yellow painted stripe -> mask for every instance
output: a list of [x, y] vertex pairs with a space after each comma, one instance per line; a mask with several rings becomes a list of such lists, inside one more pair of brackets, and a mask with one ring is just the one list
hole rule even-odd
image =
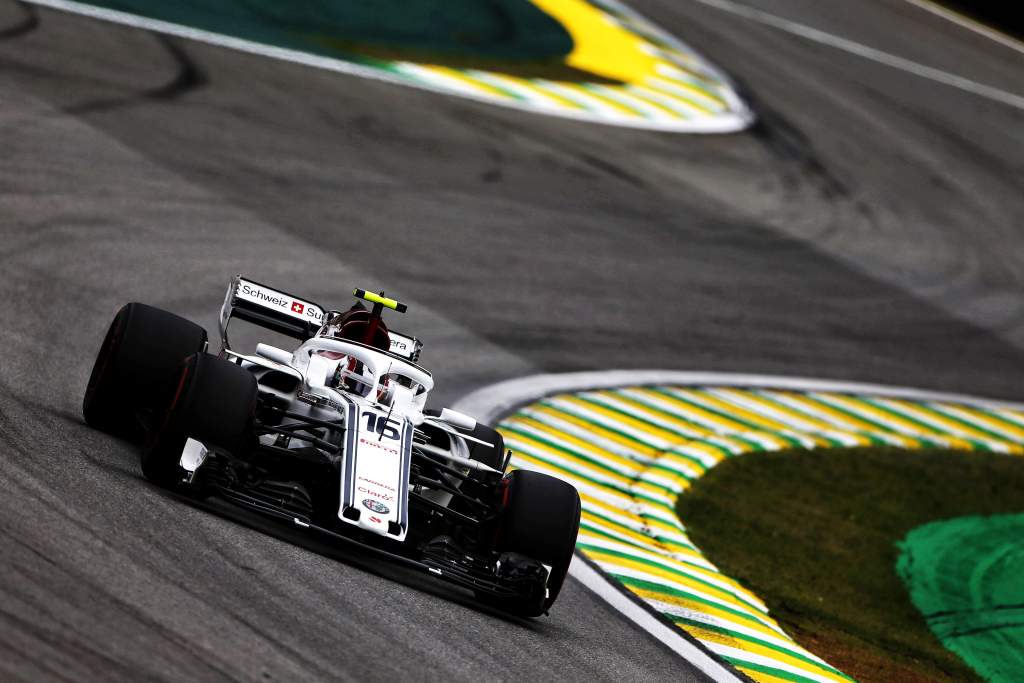
[[[749, 410], [741, 406], [727, 402], [705, 391], [681, 389], [678, 392], [691, 400], [708, 405], [714, 409], [728, 414], [732, 414], [746, 421], [771, 432], [778, 432], [784, 435], [788, 432], [793, 432], [792, 428], [776, 420]], [[828, 441], [814, 435], [799, 435], [821, 446], [829, 446]], [[797, 438], [793, 435], [788, 438]], [[788, 440], [785, 445], [789, 445]]]
[[749, 432], [750, 428], [743, 424], [716, 415], [696, 405], [684, 402], [669, 394], [657, 393], [647, 389], [637, 390], [656, 404], [667, 405], [675, 412], [709, 427], [716, 433], [725, 434], [743, 434]]
[[[644, 434], [644, 429], [638, 429], [627, 423], [617, 423], [595, 406], [593, 410], [605, 418], [604, 422], [611, 427], [605, 427], [599, 418], [587, 417], [583, 411], [591, 409], [590, 405], [575, 401], [566, 403], [577, 409], [578, 413], [571, 412], [561, 405], [562, 399], [558, 405], [545, 405], [535, 409], [542, 414], [551, 415], [589, 431], [605, 439], [635, 451], [647, 457], [652, 457], [661, 452], [660, 448], [641, 441], [637, 438], [624, 435], [614, 428], [622, 424], [632, 427]], [[650, 433], [652, 438], [662, 438], [656, 434]]]
[[868, 403], [849, 397], [837, 394], [821, 394], [826, 398], [852, 412], [866, 416], [898, 432], [918, 439], [922, 437], [926, 438], [943, 440], [956, 447], [968, 450], [974, 448], [966, 441], [943, 433], [935, 429], [916, 424], [892, 412], [884, 411]]
[[758, 612], [749, 603], [738, 598], [733, 590], [724, 587], [699, 581], [685, 574], [694, 573], [688, 568], [679, 567], [678, 572], [682, 572], [684, 575], [656, 567], [642, 562], [629, 560], [610, 553], [603, 553], [589, 548], [587, 555], [592, 557], [599, 562], [633, 569], [646, 574], [660, 577], [674, 584], [686, 586], [705, 594], [712, 595], [717, 599], [728, 604], [737, 609], [749, 612]]
[[607, 400], [619, 409], [636, 415], [641, 419], [661, 423], [661, 427], [673, 435], [674, 439], [684, 438], [689, 439], [709, 436], [715, 433], [705, 427], [672, 414], [666, 411], [659, 412], [654, 408], [627, 395], [614, 393], [593, 394], [594, 401]]
[[735, 637], [730, 637], [717, 632], [687, 624], [682, 627], [700, 641], [719, 643], [778, 661], [789, 666], [838, 683], [849, 683], [849, 679], [830, 670], [831, 667], [813, 664], [788, 654]]
[[932, 427], [941, 433], [944, 428], [951, 434], [960, 434], [984, 442], [996, 441], [994, 436], [974, 428], [963, 422], [955, 422], [936, 411], [924, 410], [918, 405], [905, 401], [894, 399], [880, 399], [879, 402], [888, 407], [894, 407], [910, 415], [919, 421], [933, 425], [937, 424], [942, 427]]
[[[788, 430], [800, 432], [820, 432], [825, 433], [838, 431], [836, 429], [817, 419], [802, 414], [782, 403], [773, 402], [752, 392], [727, 388], [718, 390], [718, 393], [726, 396], [730, 403], [744, 401], [757, 406], [759, 414], [784, 424]], [[783, 417], [773, 417], [771, 413], [777, 413]]]
[[873, 424], [864, 421], [857, 417], [856, 413], [848, 413], [839, 411], [823, 401], [814, 400], [794, 392], [781, 392], [789, 399], [833, 420], [839, 425], [851, 425], [861, 433], [879, 436], [885, 435], [896, 445], [911, 449], [920, 449], [923, 445], [916, 439], [889, 431], [883, 432]]
[[[636, 461], [619, 455], [609, 450], [575, 436], [556, 427], [531, 417], [522, 417], [515, 424], [519, 424], [541, 433], [541, 438], [546, 437], [555, 442], [561, 442], [568, 448], [579, 451], [598, 461], [605, 461], [614, 466], [607, 469], [619, 472], [637, 473], [642, 466]], [[591, 467], [596, 467], [580, 458], [575, 458], [585, 465]], [[562, 457], [574, 457], [570, 454], [566, 454]], [[544, 409], [536, 411], [543, 413]], [[558, 415], [564, 418], [568, 416]]]
[[967, 407], [935, 402], [934, 406], [949, 411], [955, 415], [960, 415], [983, 425], [987, 428], [1002, 435], [1006, 438], [1016, 442], [1024, 442], [1024, 429], [1011, 422], [999, 419], [988, 413], [977, 410], [972, 410]]
[[656, 601], [676, 606], [696, 614], [707, 614], [725, 623], [738, 626], [773, 637], [787, 637], [781, 630], [768, 625], [775, 623], [771, 618], [753, 611], [749, 613], [750, 619], [742, 619], [734, 614], [705, 603], [687, 599], [681, 596], [655, 591], [633, 586], [629, 590], [642, 599]]
[[461, 83], [484, 94], [501, 99], [513, 99], [507, 93], [496, 87], [482, 80], [468, 76], [465, 72], [453, 68], [437, 65], [426, 65], [424, 68], [434, 73]]
[[585, 98], [589, 97], [597, 99], [605, 105], [629, 117], [644, 117], [643, 113], [617, 100], [605, 97], [601, 93], [587, 89], [577, 83], [566, 83], [561, 84], [570, 90], [578, 92], [581, 97]]

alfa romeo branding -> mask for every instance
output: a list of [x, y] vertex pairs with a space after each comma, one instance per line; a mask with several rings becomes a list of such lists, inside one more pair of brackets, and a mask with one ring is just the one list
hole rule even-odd
[[370, 498], [362, 500], [362, 505], [371, 511], [380, 514], [387, 514], [391, 511], [386, 505], [381, 502]]

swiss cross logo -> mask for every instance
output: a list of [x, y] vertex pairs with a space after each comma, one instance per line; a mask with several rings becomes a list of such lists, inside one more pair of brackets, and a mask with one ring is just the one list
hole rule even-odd
[[291, 310], [295, 313], [301, 314], [304, 310], [304, 304], [297, 302], [293, 302], [291, 306]]

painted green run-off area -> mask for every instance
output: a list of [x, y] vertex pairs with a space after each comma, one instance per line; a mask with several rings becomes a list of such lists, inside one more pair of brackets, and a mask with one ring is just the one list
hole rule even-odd
[[[940, 450], [904, 451], [888, 448], [849, 449], [756, 453], [728, 459], [708, 471], [677, 502], [691, 539], [715, 565], [753, 591], [768, 606], [770, 614], [806, 648], [862, 683], [914, 683], [979, 680], [976, 663], [934, 630], [908, 592], [896, 569], [901, 550], [897, 544], [915, 529], [928, 529], [933, 522], [970, 516], [1016, 520], [1017, 540], [1024, 537], [1024, 457]], [[980, 538], [975, 552], [965, 539], [940, 541], [949, 545], [912, 561], [919, 571], [928, 571], [924, 565], [964, 561], [959, 567], [935, 568], [946, 575], [943, 587], [946, 607], [930, 607], [929, 614], [973, 605], [972, 591], [983, 597], [985, 589], [972, 586], [970, 576], [982, 570], [985, 558], [1004, 560], [1005, 566], [990, 569], [1006, 577], [987, 576], [988, 589], [1003, 604], [1024, 604], [1021, 576], [1024, 569], [1024, 553], [1004, 557], [986, 552], [998, 542]], [[998, 647], [1013, 648], [1010, 677], [991, 680], [1021, 681], [1024, 664], [1020, 644], [1002, 640]], [[1005, 615], [1024, 627], [1024, 609]], [[1002, 540], [1009, 543], [1014, 532], [1007, 528]], [[1023, 627], [1003, 637], [1024, 635]], [[997, 624], [977, 616], [985, 627]]]
[[988, 681], [1002, 683], [1020, 681], [1024, 676], [1024, 514], [986, 517], [972, 516], [930, 523], [912, 530], [901, 545], [902, 553], [898, 561], [898, 573], [907, 585], [912, 601], [925, 617], [930, 628], [946, 647], [956, 653]]
[[379, 67], [382, 59], [407, 59], [414, 61], [456, 59], [506, 60], [535, 62], [560, 60], [573, 49], [572, 39], [561, 25], [527, 0], [308, 0], [284, 3], [276, 0], [178, 0], [169, 3], [158, 0], [95, 0], [92, 5], [280, 47], [352, 61], [372, 62]]

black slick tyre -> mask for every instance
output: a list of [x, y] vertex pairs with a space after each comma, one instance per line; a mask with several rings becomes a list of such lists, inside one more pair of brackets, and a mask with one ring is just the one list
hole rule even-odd
[[83, 416], [89, 426], [114, 435], [140, 441], [146, 432], [146, 422], [163, 410], [172, 383], [184, 358], [207, 348], [207, 333], [202, 327], [170, 312], [140, 303], [130, 303], [121, 308], [110, 325], [94, 364], [83, 400]]
[[246, 447], [256, 407], [258, 388], [255, 378], [249, 371], [234, 363], [205, 353], [196, 353], [188, 358], [181, 366], [174, 392], [164, 415], [158, 421], [141, 456], [142, 471], [147, 479], [161, 486], [172, 487], [180, 480], [183, 473], [179, 464], [182, 452], [188, 438], [200, 441], [208, 448], [236, 455], [240, 454]]
[[504, 502], [495, 546], [497, 551], [517, 553], [550, 566], [547, 585], [548, 593], [540, 610], [534, 605], [508, 601], [498, 606], [512, 613], [529, 617], [538, 616], [548, 610], [557, 598], [566, 577], [575, 547], [579, 527], [581, 507], [578, 492], [571, 484], [545, 474], [524, 470], [515, 470], [504, 478]]

